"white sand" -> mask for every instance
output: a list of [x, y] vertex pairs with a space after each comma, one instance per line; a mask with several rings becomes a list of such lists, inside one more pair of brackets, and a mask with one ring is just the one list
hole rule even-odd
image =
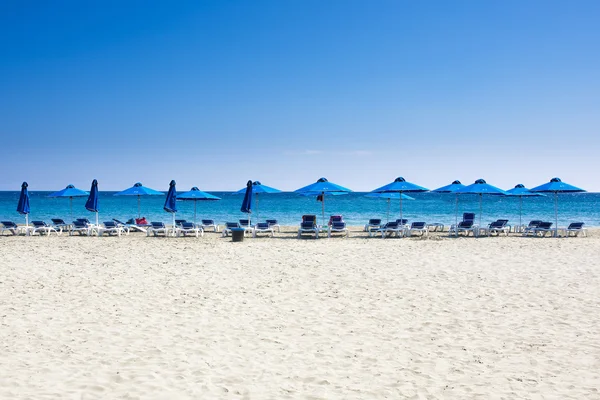
[[600, 399], [600, 233], [594, 232], [587, 238], [562, 239], [504, 238], [424, 240], [414, 239], [342, 239], [296, 240], [293, 234], [234, 243], [210, 233], [203, 238], [163, 239], [134, 235], [118, 238], [56, 237], [47, 238], [0, 237], [0, 399], [232, 399]]

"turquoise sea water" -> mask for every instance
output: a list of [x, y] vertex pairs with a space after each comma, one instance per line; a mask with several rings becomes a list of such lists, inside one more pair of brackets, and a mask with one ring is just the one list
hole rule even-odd
[[[316, 214], [321, 217], [321, 203], [314, 197], [306, 197], [292, 193], [260, 194], [258, 219], [274, 218], [284, 225], [297, 225], [303, 214]], [[386, 221], [388, 206], [387, 200], [364, 197], [365, 193], [356, 192], [346, 195], [326, 197], [325, 214], [342, 214], [348, 225], [364, 225], [369, 218], [381, 218]], [[416, 199], [403, 201], [403, 216], [411, 221], [440, 222], [447, 224], [453, 223], [455, 218], [455, 194], [418, 193], [410, 195]], [[559, 226], [576, 221], [583, 221], [589, 226], [600, 226], [600, 193], [583, 193], [579, 194], [558, 194]], [[47, 198], [48, 192], [30, 192], [31, 220], [45, 220], [50, 223], [50, 218], [62, 218], [69, 221], [75, 218], [94, 218], [94, 214], [84, 208], [86, 198], [73, 198], [73, 218], [70, 217], [69, 198]], [[243, 199], [243, 195], [235, 195], [230, 192], [211, 192], [223, 199], [219, 201], [197, 201], [197, 218], [210, 218], [222, 223], [248, 217], [239, 211]], [[100, 192], [100, 221], [116, 218], [122, 220], [137, 217], [137, 197], [113, 196], [113, 192]], [[519, 222], [519, 198], [509, 197], [483, 196], [482, 224], [501, 218], [509, 219], [511, 225]], [[523, 223], [535, 218], [554, 222], [554, 196], [523, 198]], [[141, 196], [141, 215], [152, 221], [171, 222], [171, 215], [162, 210], [166, 196]], [[18, 223], [24, 223], [24, 217], [16, 212], [19, 192], [0, 192], [0, 220], [12, 220]], [[458, 208], [459, 216], [464, 212], [476, 212], [479, 219], [479, 197], [475, 195], [461, 195]], [[177, 219], [194, 219], [194, 201], [179, 201]], [[398, 199], [390, 202], [390, 219], [399, 218], [400, 210]], [[255, 211], [252, 216], [253, 222], [258, 218]]]

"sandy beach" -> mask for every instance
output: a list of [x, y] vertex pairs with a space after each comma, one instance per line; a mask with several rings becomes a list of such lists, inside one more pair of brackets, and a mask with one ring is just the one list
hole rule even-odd
[[290, 229], [274, 238], [247, 239], [239, 244], [209, 232], [202, 238], [150, 238], [137, 234], [119, 238], [59, 237], [0, 237], [0, 344], [0, 399], [505, 399], [600, 399], [600, 231], [592, 230], [587, 238], [566, 239], [507, 237], [491, 238], [369, 239], [355, 231], [349, 239], [298, 240]]

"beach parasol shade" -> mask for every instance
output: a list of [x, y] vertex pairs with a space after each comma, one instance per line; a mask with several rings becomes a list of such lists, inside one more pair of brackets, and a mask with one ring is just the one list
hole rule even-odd
[[[390, 192], [405, 193], [410, 193], [425, 192], [430, 190], [428, 189], [407, 181], [402, 177], [398, 177], [392, 182], [388, 184], [374, 190], [370, 193], [386, 193]], [[402, 197], [400, 197], [400, 219], [403, 219]]]
[[[251, 180], [250, 179], [247, 183], [246, 189], [240, 211], [244, 213], [252, 214], [252, 197], [253, 189], [252, 191], [253, 184]], [[250, 222], [249, 220], [249, 224], [250, 226]], [[250, 220], [250, 215], [249, 218]]]
[[194, 201], [194, 223], [196, 223], [196, 209], [197, 201], [211, 201], [222, 200], [218, 197], [200, 190], [196, 187], [192, 187], [190, 191], [182, 193], [177, 195], [177, 200]]
[[122, 191], [115, 193], [114, 196], [137, 196], [138, 208], [138, 218], [142, 217], [141, 216], [140, 199], [141, 196], [160, 195], [164, 195], [164, 193], [144, 186], [139, 181], [131, 187]]
[[48, 197], [58, 197], [69, 198], [70, 208], [70, 215], [71, 219], [73, 218], [72, 211], [72, 201], [73, 197], [84, 197], [90, 194], [86, 191], [82, 190], [75, 187], [70, 183], [66, 188], [56, 192], [49, 194]]
[[295, 193], [301, 194], [307, 196], [316, 195], [318, 200], [322, 201], [322, 220], [323, 226], [325, 223], [325, 195], [345, 195], [353, 191], [346, 188], [331, 182], [330, 182], [325, 178], [321, 178], [314, 183], [301, 188], [296, 190]]
[[387, 221], [385, 222], [389, 222], [390, 206], [391, 200], [396, 199], [411, 200], [415, 200], [414, 198], [409, 196], [402, 193], [394, 192], [386, 192], [382, 193], [370, 193], [366, 195], [365, 196], [365, 197], [376, 198], [380, 198], [387, 199], [388, 208], [387, 213]]
[[[497, 195], [504, 196], [508, 194], [505, 191], [489, 184], [483, 179], [478, 179], [472, 184], [458, 190], [453, 193], [460, 194], [475, 194], [479, 195], [480, 205], [479, 222], [480, 227], [481, 225], [482, 211], [482, 201], [483, 195]], [[456, 233], [458, 234], [458, 229], [456, 229]]]
[[529, 189], [533, 192], [554, 193], [555, 213], [555, 237], [558, 237], [558, 193], [572, 193], [585, 192], [585, 190], [566, 183], [562, 182], [560, 178], [555, 177], [548, 182], [539, 186]]
[[533, 192], [525, 187], [523, 184], [517, 184], [515, 187], [506, 191], [510, 196], [518, 196], [520, 200], [520, 206], [519, 227], [523, 226], [522, 225], [522, 203], [523, 197], [529, 197], [544, 196], [542, 193]]
[[99, 224], [98, 219], [98, 210], [99, 212], [98, 203], [98, 182], [95, 178], [92, 182], [89, 196], [85, 204], [85, 208], [89, 211], [96, 213], [96, 226], [100, 225]]
[[30, 207], [28, 189], [28, 182], [22, 182], [21, 190], [18, 202], [16, 211], [21, 214], [25, 215], [26, 221], [26, 226], [28, 226], [28, 215], [30, 212]]
[[[252, 184], [252, 192], [256, 199], [256, 212], [257, 220], [259, 217], [259, 194], [268, 194], [281, 193], [281, 190], [270, 187], [262, 184], [258, 181], [254, 181]], [[233, 194], [245, 194], [248, 187], [244, 187]]]

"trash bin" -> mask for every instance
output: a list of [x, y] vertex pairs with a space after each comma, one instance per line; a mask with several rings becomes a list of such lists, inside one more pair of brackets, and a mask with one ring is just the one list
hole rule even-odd
[[232, 237], [232, 241], [235, 242], [239, 242], [243, 241], [244, 237], [245, 229], [243, 228], [233, 228], [231, 229]]

